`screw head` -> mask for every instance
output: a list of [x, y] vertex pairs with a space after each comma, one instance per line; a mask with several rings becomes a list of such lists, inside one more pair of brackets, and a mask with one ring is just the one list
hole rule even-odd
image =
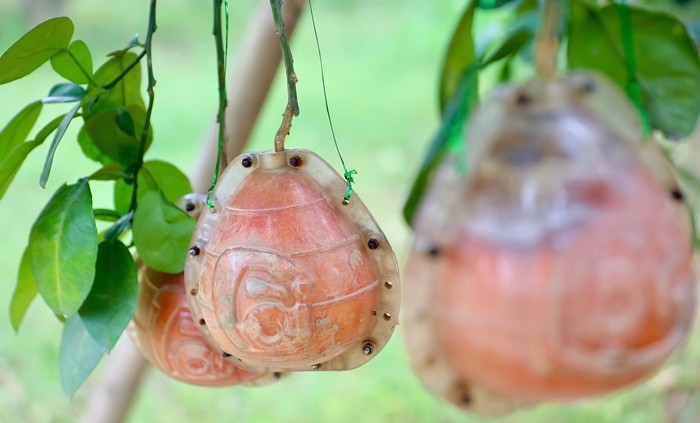
[[315, 370], [319, 369], [321, 366], [321, 364], [315, 364], [310, 367], [314, 370]]
[[190, 202], [188, 202], [185, 206], [185, 210], [188, 212], [190, 212], [194, 210], [196, 206], [195, 205], [194, 203]]
[[232, 355], [231, 354], [224, 351], [222, 354], [223, 357], [226, 358], [232, 357]]
[[289, 162], [290, 166], [295, 167], [300, 167], [303, 163], [303, 161], [301, 157], [297, 155], [290, 157]]
[[199, 255], [201, 251], [199, 247], [198, 246], [194, 246], [189, 249], [189, 255], [193, 257]]
[[393, 283], [389, 281], [386, 281], [384, 284], [385, 288], [388, 289], [392, 289], [393, 287]]
[[384, 320], [387, 321], [391, 320], [392, 317], [390, 313], [384, 313], [383, 316]]
[[371, 238], [368, 242], [367, 244], [368, 248], [373, 250], [379, 248], [380, 243], [379, 242], [377, 239], [373, 238]]
[[369, 342], [365, 342], [362, 347], [362, 350], [363, 354], [367, 355], [371, 355], [372, 354], [374, 350], [374, 346], [373, 343]]
[[680, 188], [676, 187], [672, 189], [671, 188], [670, 194], [671, 192], [671, 196], [675, 201], [679, 202], [682, 202], [685, 198], [684, 194]]
[[248, 168], [252, 166], [253, 162], [252, 158], [249, 156], [247, 156], [242, 159], [241, 163], [244, 168]]
[[198, 290], [196, 289], [198, 288], [193, 288], [192, 290], [191, 288], [190, 294], [193, 296], [197, 295]]

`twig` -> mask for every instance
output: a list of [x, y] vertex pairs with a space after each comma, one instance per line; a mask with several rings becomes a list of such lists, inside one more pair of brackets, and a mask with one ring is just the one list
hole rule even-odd
[[217, 116], [218, 128], [218, 149], [221, 153], [221, 159], [217, 164], [215, 178], [219, 173], [219, 166], [225, 167], [228, 162], [227, 155], [223, 148], [225, 144], [226, 128], [225, 110], [228, 102], [226, 88], [226, 72], [225, 53], [222, 26], [222, 17], [221, 13], [222, 7], [222, 0], [214, 0], [214, 19], [213, 34], [215, 38], [217, 61], [218, 89], [219, 103]]
[[558, 34], [560, 17], [560, 10], [559, 0], [545, 0], [544, 8], [542, 18], [542, 23], [536, 40], [535, 65], [537, 74], [544, 79], [550, 79], [556, 76], [556, 61], [559, 48], [559, 38]]
[[137, 206], [138, 176], [143, 164], [143, 158], [145, 153], [150, 126], [155, 94], [154, 89], [156, 82], [153, 71], [152, 54], [152, 38], [157, 28], [156, 21], [156, 0], [150, 0], [150, 7], [147, 34], [144, 46], [144, 51], [146, 55], [147, 63], [147, 76], [148, 80], [147, 91], [149, 99], [145, 118], [143, 131], [141, 135], [138, 158], [134, 172], [133, 188], [131, 201], [130, 210], [135, 210]]
[[293, 59], [286, 32], [281, 10], [282, 4], [282, 0], [270, 0], [274, 22], [276, 27], [276, 34], [279, 39], [283, 54], [287, 80], [288, 96], [288, 101], [282, 116], [282, 121], [274, 140], [276, 153], [284, 150], [285, 138], [290, 133], [293, 116], [294, 117], [299, 115], [299, 108], [296, 89], [297, 77], [293, 67]]

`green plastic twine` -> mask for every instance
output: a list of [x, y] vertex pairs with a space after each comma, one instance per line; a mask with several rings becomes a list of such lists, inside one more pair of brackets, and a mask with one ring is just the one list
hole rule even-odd
[[319, 39], [315, 22], [311, 0], [308, 0], [309, 9], [316, 42], [319, 59], [325, 106], [330, 128], [336, 151], [340, 159], [344, 172], [344, 178], [347, 183], [343, 201], [348, 202], [353, 194], [352, 184], [355, 182], [353, 176], [358, 172], [354, 169], [348, 170], [345, 163], [339, 148], [335, 133], [329, 108], [324, 74], [322, 57]]
[[[229, 0], [224, 0], [225, 23], [224, 32], [225, 41], [223, 50], [223, 70], [219, 69], [219, 97], [218, 130], [218, 139], [216, 163], [211, 185], [208, 191], [206, 203], [210, 209], [216, 207], [211, 199], [211, 195], [218, 180], [223, 152], [225, 131], [225, 117], [224, 112], [227, 102], [225, 80], [226, 76], [227, 58], [229, 47]], [[220, 34], [221, 21], [220, 20], [220, 10], [215, 10], [215, 20], [214, 24], [215, 30], [215, 34]], [[216, 38], [217, 48], [217, 54], [219, 54], [220, 39]], [[216, 8], [221, 6], [215, 1]]]
[[652, 128], [649, 116], [642, 103], [642, 91], [637, 76], [633, 34], [630, 9], [625, 0], [621, 0], [621, 2], [616, 4], [620, 20], [620, 24], [623, 48], [623, 55], [627, 73], [626, 90], [627, 94], [633, 103], [638, 112], [641, 119], [643, 132], [645, 137], [649, 136], [652, 132]]

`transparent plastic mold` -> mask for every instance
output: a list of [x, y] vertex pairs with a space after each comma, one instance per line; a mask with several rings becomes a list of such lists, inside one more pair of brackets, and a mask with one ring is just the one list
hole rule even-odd
[[695, 279], [691, 266], [691, 217], [671, 167], [653, 140], [643, 139], [636, 113], [622, 93], [602, 76], [580, 72], [554, 80], [534, 80], [522, 85], [501, 87], [470, 117], [467, 156], [444, 161], [414, 221], [416, 234], [406, 273], [404, 326], [413, 368], [431, 391], [468, 410], [486, 414], [499, 413], [542, 400], [568, 400], [606, 393], [643, 379], [660, 366], [689, 333], [695, 306]]
[[287, 150], [278, 153], [262, 152], [244, 154], [233, 160], [220, 178], [211, 196], [215, 207], [204, 211], [197, 224], [185, 270], [185, 279], [192, 311], [203, 333], [241, 365], [273, 371], [302, 370], [346, 370], [360, 366], [378, 353], [388, 341], [398, 321], [400, 298], [398, 268], [392, 248], [370, 213], [355, 193], [348, 202], [343, 201], [346, 184], [333, 168], [316, 154], [307, 150]]

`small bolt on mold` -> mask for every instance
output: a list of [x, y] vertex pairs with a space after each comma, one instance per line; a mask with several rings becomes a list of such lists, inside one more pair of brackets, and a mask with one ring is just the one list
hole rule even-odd
[[371, 342], [365, 342], [362, 347], [362, 350], [363, 354], [367, 355], [371, 355], [374, 351], [374, 344]]
[[241, 163], [244, 168], [250, 168], [253, 164], [253, 158], [250, 156], [246, 156], [242, 159]]

